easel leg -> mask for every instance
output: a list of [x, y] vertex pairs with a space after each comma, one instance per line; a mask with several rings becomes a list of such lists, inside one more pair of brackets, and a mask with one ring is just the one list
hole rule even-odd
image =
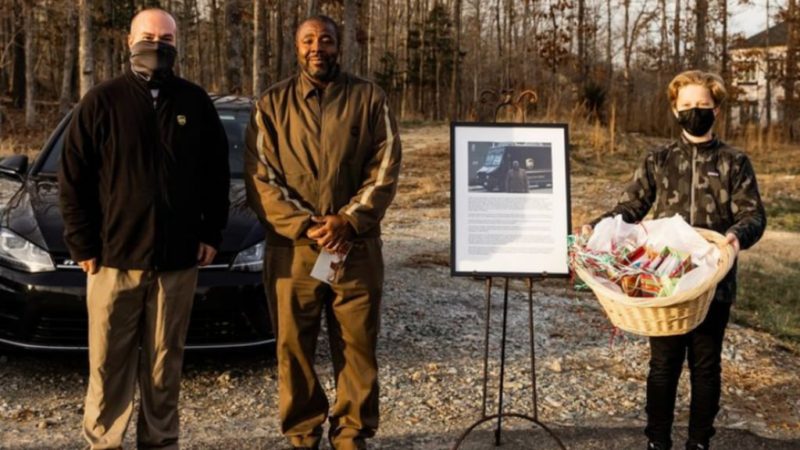
[[535, 342], [534, 325], [533, 300], [533, 278], [528, 278], [528, 295], [529, 317], [530, 355], [531, 353], [531, 369], [532, 391], [532, 398], [533, 418], [538, 421], [538, 410], [536, 364]]
[[484, 369], [483, 386], [483, 401], [482, 418], [487, 417], [488, 371], [489, 345], [489, 338], [491, 311], [491, 301], [492, 279], [493, 278], [489, 277], [486, 280], [486, 306], [485, 329]]
[[504, 283], [503, 313], [501, 337], [501, 356], [500, 377], [499, 392], [498, 419], [497, 428], [495, 432], [495, 445], [499, 446], [501, 442], [503, 407], [504, 375], [505, 370], [506, 348], [506, 339], [507, 323], [508, 307], [509, 285], [509, 278], [505, 278]]

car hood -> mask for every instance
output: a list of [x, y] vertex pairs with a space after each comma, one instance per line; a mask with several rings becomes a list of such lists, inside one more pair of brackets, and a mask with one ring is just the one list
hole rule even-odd
[[[8, 228], [56, 256], [68, 256], [68, 251], [63, 238], [64, 226], [59, 207], [59, 187], [55, 179], [28, 179], [9, 200], [2, 216], [2, 226]], [[263, 240], [265, 233], [263, 228], [252, 211], [246, 204], [244, 183], [240, 180], [233, 180], [230, 189], [230, 207], [227, 227], [223, 232], [223, 239], [217, 262], [232, 260], [236, 253]]]
[[492, 173], [498, 170], [500, 166], [483, 166], [476, 172], [477, 174]]

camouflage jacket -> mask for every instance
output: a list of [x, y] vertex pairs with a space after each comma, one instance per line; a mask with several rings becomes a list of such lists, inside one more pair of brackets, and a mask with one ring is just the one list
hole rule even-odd
[[[682, 138], [677, 141], [649, 152], [634, 173], [632, 181], [628, 184], [615, 207], [595, 220], [593, 224], [605, 217], [621, 214], [624, 220], [630, 223], [641, 221], [653, 207], [653, 218], [663, 218], [679, 214], [691, 225], [713, 230], [722, 234], [733, 233], [739, 240], [742, 249], [746, 249], [758, 242], [766, 227], [766, 215], [760, 196], [753, 167], [745, 153], [714, 138], [711, 142], [694, 145]], [[736, 294], [736, 264], [718, 286], [715, 301], [734, 302]]]

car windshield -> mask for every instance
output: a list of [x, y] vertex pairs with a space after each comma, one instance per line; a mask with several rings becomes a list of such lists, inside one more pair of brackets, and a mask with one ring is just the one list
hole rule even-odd
[[503, 150], [496, 150], [488, 153], [484, 165], [488, 167], [493, 167], [498, 166], [502, 163]]
[[[226, 133], [229, 145], [229, 163], [232, 178], [243, 178], [244, 160], [245, 133], [249, 118], [250, 111], [243, 109], [241, 110], [223, 110], [219, 111], [221, 121]], [[63, 142], [65, 133], [62, 131], [53, 145], [51, 151], [47, 154], [46, 159], [42, 164], [37, 174], [43, 176], [55, 176], [58, 169], [61, 154], [63, 147]]]

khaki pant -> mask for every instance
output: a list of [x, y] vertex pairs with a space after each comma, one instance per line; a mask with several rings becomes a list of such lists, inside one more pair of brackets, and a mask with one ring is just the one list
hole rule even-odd
[[330, 441], [337, 450], [365, 449], [365, 439], [375, 434], [379, 420], [376, 345], [379, 326], [379, 311], [383, 280], [383, 263], [379, 238], [356, 242], [345, 263], [345, 270], [339, 282], [330, 286], [309, 276], [318, 255], [316, 246], [267, 247], [265, 275], [270, 309], [276, 331], [279, 386], [279, 412], [282, 431], [294, 446], [315, 448], [321, 440], [322, 428], [328, 414], [329, 404], [314, 368], [314, 358], [319, 331], [322, 311], [326, 313], [336, 387], [336, 401], [330, 413]]
[[127, 270], [101, 267], [96, 274], [88, 276], [87, 299], [89, 322], [89, 346], [90, 374], [83, 423], [83, 433], [93, 449], [109, 449], [120, 448], [134, 408], [134, 391], [138, 379], [141, 400], [137, 424], [137, 447], [142, 448], [178, 448], [179, 427], [178, 402], [184, 346], [197, 279], [197, 268], [178, 271], [162, 272]]

